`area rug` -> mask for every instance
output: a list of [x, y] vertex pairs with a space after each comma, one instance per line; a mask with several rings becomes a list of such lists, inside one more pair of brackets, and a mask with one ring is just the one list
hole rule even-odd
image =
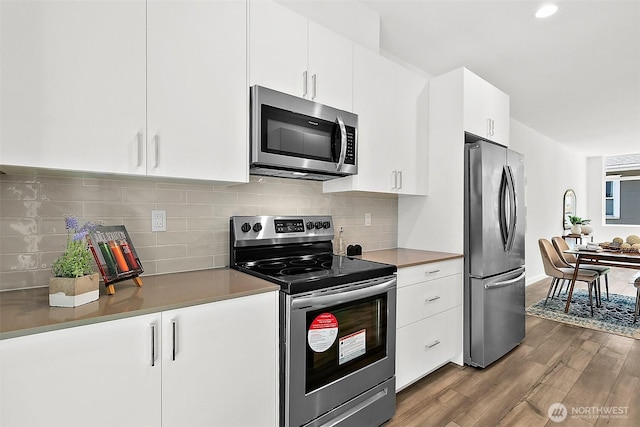
[[610, 294], [610, 301], [605, 300], [607, 296], [603, 294], [602, 307], [594, 307], [594, 314], [592, 318], [590, 309], [588, 291], [581, 289], [576, 289], [573, 294], [572, 302], [568, 313], [563, 313], [566, 302], [566, 294], [562, 294], [551, 299], [544, 306], [545, 298], [526, 309], [527, 314], [551, 320], [637, 339], [640, 339], [640, 317], [635, 325], [633, 322], [635, 302], [635, 297], [615, 294]]

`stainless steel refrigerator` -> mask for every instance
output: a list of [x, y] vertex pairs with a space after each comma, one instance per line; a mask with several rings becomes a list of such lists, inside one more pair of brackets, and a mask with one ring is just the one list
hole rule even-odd
[[464, 363], [484, 368], [500, 358], [519, 344], [525, 338], [525, 295], [524, 242], [525, 220], [524, 191], [524, 167], [522, 155], [497, 144], [466, 133], [465, 138], [465, 245], [464, 324]]

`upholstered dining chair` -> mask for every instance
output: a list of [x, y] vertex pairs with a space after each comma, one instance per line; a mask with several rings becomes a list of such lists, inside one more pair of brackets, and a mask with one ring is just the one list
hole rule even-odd
[[634, 317], [634, 323], [636, 323], [637, 319], [640, 314], [640, 276], [637, 276], [634, 282], [634, 286], [636, 287], [636, 299]]
[[[552, 243], [558, 253], [565, 263], [574, 268], [577, 261], [576, 257], [572, 254], [570, 254], [564, 252], [570, 249], [565, 240], [557, 236], [552, 238]], [[601, 266], [585, 264], [579, 267], [586, 270], [592, 270], [598, 272], [598, 282], [600, 281], [600, 277], [604, 276], [607, 301], [610, 301], [609, 296], [608, 275], [610, 271], [610, 268], [606, 266]], [[600, 291], [600, 283], [598, 283], [598, 294]]]
[[[561, 280], [571, 280], [574, 272], [574, 268], [568, 267], [560, 257], [558, 253], [550, 241], [546, 239], [539, 239], [539, 247], [545, 272], [549, 276], [554, 278], [551, 283], [545, 301], [545, 305], [552, 292]], [[598, 277], [598, 273], [592, 270], [587, 270], [579, 268], [576, 280], [588, 283], [589, 298], [591, 309], [591, 314], [593, 317], [593, 301], [592, 292]], [[570, 293], [573, 291], [570, 288]]]

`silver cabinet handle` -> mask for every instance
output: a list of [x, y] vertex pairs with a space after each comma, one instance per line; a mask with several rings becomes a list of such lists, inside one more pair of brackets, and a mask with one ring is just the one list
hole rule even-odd
[[172, 327], [172, 360], [175, 361], [176, 359], [176, 353], [177, 345], [176, 347], [177, 341], [177, 322], [175, 319], [171, 321]]
[[343, 165], [346, 157], [347, 143], [347, 134], [346, 127], [343, 120], [341, 116], [337, 116], [336, 120], [338, 124], [340, 130], [341, 138], [341, 143], [340, 156], [336, 168], [337, 171], [341, 171]]
[[491, 136], [491, 119], [489, 118], [487, 118], [486, 121], [487, 128], [486, 129], [487, 136]]
[[435, 269], [437, 270], [425, 271], [425, 275], [428, 275], [426, 276], [437, 273], [441, 271], [440, 269]]
[[393, 177], [393, 181], [392, 190], [396, 190], [398, 188], [397, 185], [397, 172], [398, 171], [394, 170], [392, 172]]
[[435, 296], [425, 299], [425, 302], [432, 302], [440, 299], [442, 297], [438, 296]]
[[318, 75], [314, 74], [312, 76], [312, 95], [311, 99], [313, 100], [316, 98], [317, 94], [317, 76]]
[[137, 142], [137, 165], [138, 167], [142, 166], [143, 151], [143, 143], [142, 136], [143, 138], [142, 132], [138, 131], [136, 136]]
[[303, 96], [305, 99], [308, 93], [308, 73], [309, 72], [305, 71], [303, 73]]
[[156, 169], [159, 165], [159, 135], [155, 134], [153, 140], [154, 138], [154, 142], [155, 158], [154, 166]]
[[155, 366], [156, 356], [156, 327], [155, 323], [150, 324], [151, 330], [151, 367]]
[[397, 187], [398, 189], [402, 189], [403, 185], [403, 175], [402, 171], [398, 171], [397, 174], [399, 178], [398, 181], [399, 181], [399, 185]]
[[428, 343], [425, 347], [426, 349], [430, 349], [440, 344], [440, 341], [436, 340], [433, 343], [429, 344]]

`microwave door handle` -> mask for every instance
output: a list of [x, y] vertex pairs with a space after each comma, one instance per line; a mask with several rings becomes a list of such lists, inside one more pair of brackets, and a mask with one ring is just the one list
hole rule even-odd
[[343, 165], [345, 160], [346, 155], [347, 143], [347, 134], [345, 125], [343, 120], [341, 116], [337, 116], [336, 120], [340, 130], [341, 146], [340, 150], [340, 154], [337, 165], [336, 170], [341, 171]]

